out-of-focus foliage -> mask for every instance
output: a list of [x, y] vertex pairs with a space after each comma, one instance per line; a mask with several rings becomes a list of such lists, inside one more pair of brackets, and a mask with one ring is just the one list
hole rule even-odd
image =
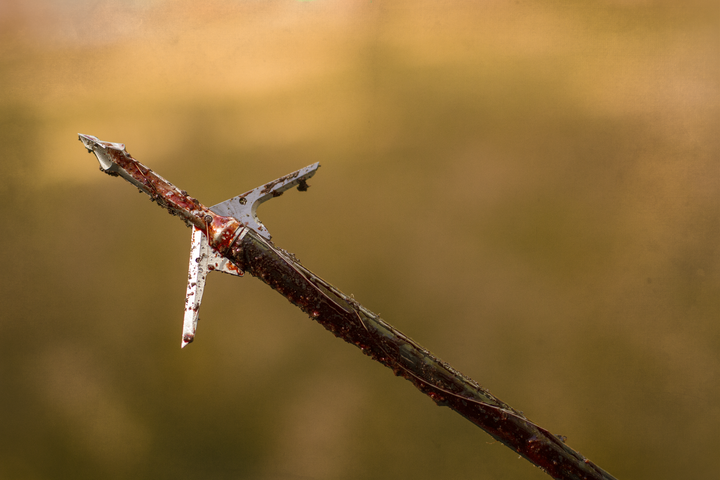
[[467, 2], [407, 1], [34, 1], [4, 0], [0, 5], [0, 197], [1, 211], [0, 479], [98, 478], [329, 479], [547, 478], [477, 428], [431, 401], [316, 325], [255, 278], [209, 277], [196, 343], [179, 350], [189, 231], [122, 181], [102, 175], [75, 137], [78, 131], [125, 144], [134, 156], [209, 206], [317, 160], [323, 165], [307, 194], [291, 192], [263, 206], [259, 214], [279, 245], [297, 254], [305, 264], [543, 426], [567, 437], [570, 445], [621, 479], [712, 478], [720, 424], [720, 222], [718, 5], [710, 1]]

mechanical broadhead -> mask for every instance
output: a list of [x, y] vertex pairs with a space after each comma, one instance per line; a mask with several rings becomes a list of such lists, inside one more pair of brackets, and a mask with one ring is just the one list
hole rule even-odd
[[257, 218], [256, 212], [259, 205], [295, 186], [301, 191], [308, 190], [307, 180], [315, 174], [319, 162], [287, 175], [209, 208], [179, 189], [128, 154], [124, 144], [102, 141], [91, 135], [79, 134], [79, 138], [87, 150], [97, 157], [102, 171], [113, 176], [120, 176], [134, 185], [171, 213], [180, 217], [192, 228], [191, 249], [182, 341], [183, 347], [194, 340], [199, 311], [207, 275], [210, 271], [218, 271], [235, 275], [243, 275], [241, 269], [224, 256], [233, 244], [251, 230], [269, 241], [271, 237], [267, 230]]

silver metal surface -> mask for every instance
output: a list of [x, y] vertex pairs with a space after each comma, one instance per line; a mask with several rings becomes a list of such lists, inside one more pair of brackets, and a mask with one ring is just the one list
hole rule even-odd
[[220, 215], [233, 217], [265, 238], [271, 240], [271, 235], [257, 217], [256, 212], [259, 205], [270, 199], [281, 195], [287, 190], [295, 186], [303, 190], [307, 188], [306, 181], [315, 174], [320, 165], [317, 161], [313, 164], [240, 195], [227, 200], [211, 207], [210, 210]]
[[[191, 238], [191, 247], [185, 308], [181, 346], [183, 348], [194, 340], [199, 316], [199, 311], [203, 295], [207, 274], [212, 271], [217, 271], [242, 277], [243, 272], [231, 262], [217, 253], [209, 244], [206, 235], [199, 229], [193, 226]], [[243, 232], [247, 232], [247, 229], [243, 228]]]

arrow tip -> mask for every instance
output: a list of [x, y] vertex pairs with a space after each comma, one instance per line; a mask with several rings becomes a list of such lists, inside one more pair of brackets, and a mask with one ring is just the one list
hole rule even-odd
[[183, 337], [181, 345], [181, 348], [183, 348], [194, 341], [194, 337], [195, 335], [191, 333], [186, 333]]

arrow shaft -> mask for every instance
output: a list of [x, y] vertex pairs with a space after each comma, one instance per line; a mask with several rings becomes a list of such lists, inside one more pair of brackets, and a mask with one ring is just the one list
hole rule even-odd
[[613, 480], [612, 476], [563, 443], [559, 438], [528, 420], [524, 415], [503, 402], [472, 380], [454, 369], [375, 314], [310, 271], [292, 256], [251, 230], [230, 248], [226, 256], [240, 268], [263, 281], [337, 337], [360, 348], [363, 353], [392, 370], [396, 375], [406, 379], [440, 406], [449, 407], [534, 464], [556, 479], [571, 480]]

